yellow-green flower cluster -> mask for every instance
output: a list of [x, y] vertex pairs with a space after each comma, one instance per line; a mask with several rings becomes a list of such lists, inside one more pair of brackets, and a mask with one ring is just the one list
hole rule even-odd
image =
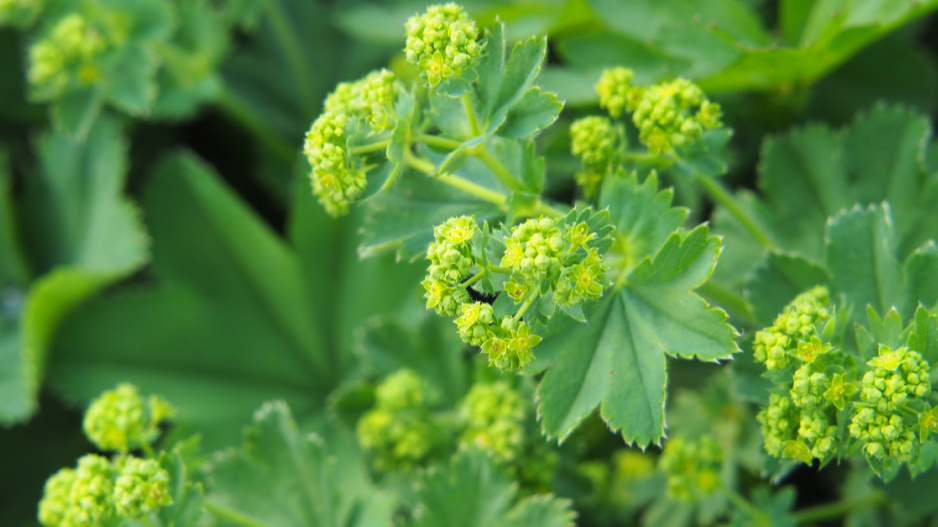
[[429, 412], [426, 394], [427, 388], [416, 373], [407, 369], [402, 369], [388, 377], [376, 390], [376, 403], [374, 408], [363, 415], [357, 425], [357, 434], [360, 446], [373, 456], [375, 467], [381, 470], [405, 470], [415, 467], [429, 455], [435, 443], [438, 432]]
[[694, 441], [686, 440], [681, 437], [676, 437], [668, 441], [659, 462], [659, 466], [668, 476], [667, 492], [670, 497], [680, 500], [689, 501], [709, 495], [721, 485], [720, 468], [722, 461], [722, 451], [718, 443], [711, 436], [705, 435]]
[[526, 412], [526, 405], [521, 395], [504, 380], [489, 384], [475, 384], [461, 404], [459, 418], [464, 428], [459, 441], [463, 447], [473, 446], [490, 451], [497, 460], [505, 462], [513, 462], [520, 455], [524, 445], [524, 431], [523, 422]]
[[37, 96], [45, 100], [57, 97], [72, 84], [89, 85], [98, 81], [101, 75], [94, 59], [112, 44], [98, 27], [81, 14], [71, 13], [59, 20], [48, 35], [34, 44], [29, 51], [29, 68], [27, 76]]
[[431, 86], [435, 86], [443, 80], [459, 76], [468, 69], [480, 57], [482, 49], [478, 41], [479, 31], [475, 23], [464, 11], [462, 7], [454, 3], [429, 6], [425, 14], [412, 16], [406, 23], [407, 37], [404, 51], [408, 62], [419, 67]]
[[30, 25], [43, 8], [44, 4], [44, 0], [0, 0], [0, 26], [9, 25], [24, 27]]
[[109, 524], [117, 518], [137, 518], [171, 502], [168, 472], [155, 461], [123, 456], [111, 461], [101, 456], [90, 454], [79, 459], [75, 469], [66, 468], [59, 471], [46, 482], [43, 497], [39, 504], [38, 519], [44, 527], [96, 527]]
[[574, 155], [580, 158], [582, 165], [582, 170], [576, 174], [576, 181], [583, 188], [586, 195], [592, 195], [598, 187], [606, 173], [617, 165], [619, 158], [620, 138], [624, 139], [624, 135], [612, 122], [609, 118], [598, 116], [588, 116], [575, 121], [570, 127], [571, 139], [571, 150]]
[[150, 459], [146, 460], [131, 456], [117, 459], [119, 470], [115, 481], [113, 497], [116, 511], [118, 515], [131, 518], [140, 517], [172, 502], [169, 492], [170, 477], [167, 471], [161, 468], [157, 461]]
[[325, 113], [339, 114], [363, 118], [373, 133], [379, 133], [392, 127], [391, 112], [397, 93], [396, 80], [394, 74], [386, 69], [382, 69], [371, 72], [358, 81], [340, 83], [332, 93], [328, 95], [324, 103], [324, 109]]
[[[795, 372], [790, 393], [792, 403], [800, 412], [799, 424], [797, 432], [797, 442], [803, 443], [803, 446], [786, 443], [787, 453], [783, 450], [784, 457], [797, 457], [809, 462], [811, 458], [825, 459], [834, 454], [837, 444], [836, 414], [833, 406], [824, 395], [831, 387], [831, 380], [825, 369], [817, 367], [819, 363], [805, 363]], [[803, 451], [807, 453], [795, 456], [790, 453]]]
[[757, 416], [762, 426], [765, 449], [768, 453], [776, 457], [782, 457], [786, 443], [796, 440], [799, 423], [799, 416], [797, 410], [791, 402], [787, 394], [771, 393], [769, 399], [769, 404]]
[[647, 87], [642, 91], [632, 114], [633, 121], [639, 132], [640, 141], [647, 146], [651, 155], [667, 154], [698, 139], [704, 130], [715, 128], [721, 125], [721, 111], [719, 105], [709, 101], [699, 87], [687, 80], [679, 78], [674, 80]]
[[863, 442], [863, 452], [873, 460], [889, 459], [904, 462], [910, 461], [917, 451], [918, 441], [913, 432], [914, 422], [907, 422], [904, 412], [905, 406], [913, 400], [922, 398], [931, 392], [928, 363], [916, 352], [903, 347], [894, 350], [881, 345], [877, 356], [867, 363], [872, 369], [863, 376], [859, 402], [855, 404], [857, 411], [854, 415], [849, 427], [850, 434]]
[[595, 88], [599, 98], [599, 103], [601, 107], [606, 109], [611, 117], [617, 118], [625, 111], [634, 112], [643, 89], [631, 86], [635, 73], [630, 69], [623, 67], [606, 68], [602, 73], [600, 79]]
[[490, 333], [480, 349], [488, 355], [489, 364], [497, 367], [503, 371], [514, 372], [521, 372], [534, 361], [533, 349], [542, 340], [540, 336], [532, 333], [529, 326], [524, 322], [520, 322], [509, 316], [505, 316], [502, 320], [500, 325], [490, 327]]
[[428, 270], [428, 276], [422, 283], [426, 292], [427, 306], [446, 316], [458, 316], [461, 305], [469, 302], [470, 298], [462, 281], [467, 278], [474, 263], [471, 241], [478, 227], [473, 217], [462, 216], [448, 220], [434, 229], [435, 241], [428, 246], [427, 259], [431, 261]]
[[790, 362], [790, 358], [794, 356], [811, 363], [816, 355], [824, 353], [826, 349], [820, 342], [813, 339], [819, 335], [824, 325], [831, 317], [828, 290], [822, 286], [818, 286], [796, 297], [777, 318], [772, 326], [756, 333], [754, 343], [754, 358], [759, 362], [764, 362], [768, 370], [784, 369]]
[[554, 300], [561, 305], [572, 306], [589, 299], [599, 299], [605, 288], [605, 267], [597, 249], [586, 244], [597, 236], [585, 222], [571, 223], [562, 220], [559, 225], [553, 219], [543, 217], [528, 220], [512, 229], [510, 236], [506, 238], [506, 249], [500, 265], [511, 269], [511, 277], [506, 286], [506, 291], [516, 303], [520, 303], [532, 292], [547, 290], [554, 291]]
[[325, 100], [323, 113], [315, 120], [306, 134], [303, 150], [312, 169], [310, 174], [313, 191], [329, 214], [337, 216], [347, 213], [351, 204], [360, 198], [367, 182], [365, 165], [360, 155], [354, 155], [349, 147], [350, 131], [359, 122], [366, 124], [372, 134], [385, 131], [393, 127], [392, 107], [398, 92], [395, 76], [389, 70], [382, 69], [370, 73], [360, 80], [339, 84]]
[[116, 451], [124, 453], [152, 442], [158, 434], [158, 425], [173, 416], [174, 411], [167, 401], [157, 396], [151, 396], [147, 402], [134, 385], [124, 383], [113, 390], [106, 391], [91, 403], [84, 416], [83, 429], [89, 440], [102, 450], [109, 451]]

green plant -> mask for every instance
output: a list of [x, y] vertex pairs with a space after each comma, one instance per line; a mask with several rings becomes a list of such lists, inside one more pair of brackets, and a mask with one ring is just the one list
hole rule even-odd
[[0, 108], [0, 421], [16, 455], [0, 462], [2, 473], [22, 473], [28, 509], [0, 506], [0, 524], [54, 527], [390, 525], [436, 526], [695, 525], [908, 525], [933, 522], [938, 510], [929, 494], [938, 476], [938, 401], [932, 388], [938, 366], [938, 178], [931, 124], [938, 74], [927, 58], [935, 2], [635, 1], [578, 0], [434, 5], [186, 0], [0, 0], [0, 83], [24, 104]]

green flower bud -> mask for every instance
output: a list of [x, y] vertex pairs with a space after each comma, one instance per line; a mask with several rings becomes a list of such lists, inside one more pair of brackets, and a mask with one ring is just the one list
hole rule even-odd
[[60, 470], [47, 480], [44, 487], [43, 496], [39, 504], [38, 518], [41, 524], [47, 527], [57, 527], [65, 524], [65, 519], [70, 513], [71, 506], [70, 497], [76, 474], [72, 468], [65, 468]]
[[648, 147], [650, 155], [666, 154], [698, 139], [704, 130], [721, 126], [719, 106], [707, 100], [699, 87], [684, 79], [679, 78], [674, 80], [651, 86], [642, 92], [633, 110], [633, 121], [640, 133], [639, 139]]
[[125, 457], [118, 461], [118, 473], [114, 487], [114, 501], [117, 513], [122, 516], [132, 518], [137, 518], [173, 502], [169, 493], [169, 484], [170, 480], [168, 472], [160, 467], [158, 462], [151, 459], [145, 460], [134, 457]]
[[358, 81], [341, 83], [327, 97], [324, 103], [324, 112], [329, 113], [363, 118], [374, 134], [391, 128], [394, 124], [391, 120], [391, 110], [398, 92], [395, 75], [386, 69], [382, 69], [371, 72]]
[[113, 492], [114, 484], [114, 472], [110, 463], [106, 458], [91, 453], [79, 459], [75, 469], [62, 469], [47, 481], [42, 500], [39, 505], [39, 521], [47, 527], [96, 527], [110, 523], [114, 516]]
[[595, 89], [599, 97], [600, 106], [608, 110], [610, 116], [616, 118], [623, 114], [623, 110], [634, 111], [634, 107], [641, 92], [640, 89], [632, 87], [631, 83], [634, 77], [634, 72], [628, 68], [620, 67], [604, 69]]
[[172, 416], [174, 412], [168, 402], [158, 397], [151, 397], [149, 407], [135, 386], [126, 383], [120, 385], [114, 390], [107, 391], [92, 402], [85, 414], [83, 425], [84, 431], [89, 440], [102, 450], [118, 451], [125, 453], [153, 440], [158, 432], [157, 426], [164, 420]]
[[786, 442], [796, 440], [800, 421], [796, 407], [792, 405], [786, 394], [771, 393], [768, 406], [761, 411], [757, 417], [762, 426], [765, 450], [771, 455], [781, 458]]
[[401, 369], [387, 377], [376, 390], [376, 401], [379, 408], [390, 411], [403, 410], [424, 406], [426, 389], [420, 377], [413, 371], [408, 369]]
[[577, 120], [570, 126], [571, 142], [571, 150], [574, 155], [579, 157], [586, 167], [608, 167], [614, 160], [618, 137], [617, 132], [612, 122], [608, 118], [599, 116], [589, 116]]
[[468, 344], [475, 346], [481, 346], [488, 338], [491, 331], [490, 327], [495, 321], [494, 311], [491, 305], [479, 302], [461, 304], [459, 312], [460, 316], [455, 320], [459, 333], [461, 339]]
[[460, 405], [459, 417], [463, 430], [459, 440], [462, 447], [474, 446], [490, 451], [497, 460], [507, 462], [515, 461], [521, 453], [524, 445], [524, 429], [522, 423], [526, 413], [526, 405], [521, 396], [504, 380], [491, 384], [475, 384]]
[[404, 51], [408, 61], [419, 67], [431, 86], [435, 86], [443, 80], [453, 77], [457, 77], [472, 67], [473, 63], [480, 57], [482, 48], [477, 42], [479, 32], [474, 21], [470, 19], [461, 6], [454, 3], [430, 6], [425, 14], [412, 16], [406, 23], [407, 39]]
[[96, 26], [85, 17], [77, 13], [71, 13], [59, 20], [48, 35], [34, 44], [29, 51], [29, 68], [27, 76], [38, 99], [47, 100], [58, 97], [72, 85], [89, 85], [98, 82], [102, 76], [94, 60], [111, 45], [102, 34], [101, 28]]
[[703, 435], [696, 441], [690, 441], [678, 436], [669, 440], [659, 461], [659, 466], [668, 476], [667, 492], [669, 497], [679, 500], [688, 501], [709, 495], [721, 485], [720, 466], [722, 462], [722, 452], [718, 443], [711, 436]]
[[757, 361], [765, 363], [767, 369], [776, 370], [785, 368], [789, 363], [792, 356], [796, 357], [807, 363], [813, 362], [815, 357], [829, 352], [832, 348], [816, 338], [832, 316], [829, 307], [829, 294], [826, 288], [819, 286], [799, 295], [790, 303], [776, 319], [772, 326], [756, 333], [753, 346], [754, 357]]
[[365, 172], [360, 162], [349, 154], [345, 126], [349, 119], [345, 113], [327, 111], [320, 115], [307, 132], [304, 145], [304, 152], [312, 168], [311, 177], [313, 192], [330, 215], [337, 216], [347, 213], [350, 205], [360, 197], [367, 183]]

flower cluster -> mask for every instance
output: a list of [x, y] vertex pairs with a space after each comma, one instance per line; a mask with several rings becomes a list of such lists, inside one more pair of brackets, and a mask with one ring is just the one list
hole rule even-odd
[[73, 84], [88, 85], [97, 82], [101, 76], [94, 60], [112, 44], [107, 37], [107, 33], [83, 15], [76, 13], [70, 13], [57, 22], [47, 36], [33, 45], [29, 51], [29, 70], [27, 76], [37, 96], [45, 100], [56, 98]]
[[0, 27], [9, 24], [14, 26], [25, 27], [31, 24], [42, 9], [44, 5], [44, 0], [0, 0]]
[[134, 385], [121, 384], [114, 390], [107, 391], [92, 402], [85, 414], [83, 428], [89, 440], [101, 449], [121, 452], [113, 460], [92, 453], [80, 458], [75, 468], [62, 468], [46, 482], [43, 497], [39, 505], [39, 520], [45, 527], [95, 527], [108, 524], [117, 518], [138, 518], [171, 503], [169, 474], [156, 460], [139, 458], [126, 454], [131, 449], [142, 446], [146, 447], [156, 438], [158, 425], [174, 414], [173, 408], [162, 398], [153, 395], [145, 402]]
[[792, 356], [807, 359], [806, 362], [812, 362], [815, 355], [823, 352], [823, 345], [813, 337], [820, 335], [823, 325], [831, 319], [831, 314], [828, 289], [818, 286], [807, 292], [798, 295], [783, 311], [776, 319], [772, 326], [756, 333], [754, 344], [754, 356], [757, 361], [765, 363], [767, 369], [774, 370], [785, 368], [789, 363]]
[[577, 183], [582, 187], [587, 195], [593, 194], [605, 175], [610, 169], [614, 169], [618, 163], [625, 135], [609, 118], [598, 116], [588, 116], [575, 121], [570, 128], [572, 153], [580, 158], [583, 169], [576, 174]]
[[[492, 266], [483, 253], [482, 244], [475, 235], [479, 228], [474, 219], [466, 216], [449, 219], [434, 229], [435, 241], [428, 246], [427, 257], [430, 261], [427, 278], [423, 282], [428, 308], [434, 309], [441, 315], [453, 317], [461, 339], [470, 345], [479, 346], [488, 356], [490, 363], [506, 371], [521, 371], [534, 360], [533, 349], [542, 339], [532, 331], [530, 322], [522, 318], [535, 300], [543, 298], [562, 306], [574, 306], [600, 297], [605, 289], [605, 271], [600, 248], [606, 249], [611, 226], [607, 215], [575, 210], [566, 217], [556, 220], [544, 217], [529, 219], [504, 233], [505, 248], [498, 267]], [[494, 307], [488, 303], [472, 300], [467, 289], [479, 280], [497, 273], [510, 275], [503, 283], [503, 293], [520, 306], [514, 315], [496, 316]]]
[[373, 455], [375, 467], [381, 470], [405, 470], [415, 466], [425, 459], [434, 447], [437, 431], [429, 412], [426, 394], [427, 388], [416, 373], [407, 369], [402, 369], [386, 378], [376, 390], [376, 403], [374, 408], [363, 415], [357, 426], [357, 434], [361, 447]]
[[489, 384], [475, 384], [461, 403], [459, 416], [463, 429], [459, 442], [463, 447], [474, 446], [490, 451], [498, 461], [510, 462], [518, 458], [524, 446], [524, 428], [522, 423], [526, 413], [526, 405], [521, 395], [504, 380]]
[[709, 495], [721, 485], [720, 469], [722, 461], [722, 451], [718, 443], [711, 436], [705, 435], [694, 441], [686, 440], [681, 437], [676, 437], [668, 441], [659, 462], [659, 467], [668, 475], [667, 492], [671, 498], [688, 501]]
[[887, 458], [901, 462], [911, 461], [916, 451], [918, 442], [912, 430], [914, 423], [907, 422], [904, 408], [915, 399], [920, 399], [931, 392], [928, 363], [916, 352], [903, 347], [894, 350], [881, 345], [877, 356], [867, 363], [872, 369], [863, 375], [860, 393], [860, 402], [855, 403], [857, 410], [849, 426], [850, 435], [863, 442], [863, 451], [873, 462]]
[[475, 22], [464, 12], [462, 7], [454, 3], [429, 6], [425, 14], [412, 16], [406, 23], [407, 38], [404, 52], [409, 63], [419, 66], [431, 86], [435, 86], [443, 80], [463, 75], [481, 55], [482, 47], [477, 41], [479, 32]]
[[349, 145], [352, 133], [360, 122], [366, 124], [372, 134], [386, 131], [393, 126], [392, 107], [398, 91], [394, 75], [386, 70], [378, 70], [370, 73], [358, 81], [339, 84], [324, 102], [324, 112], [315, 120], [306, 134], [303, 150], [312, 168], [311, 179], [313, 191], [330, 215], [337, 216], [347, 213], [350, 205], [361, 197], [367, 182], [365, 164], [360, 156], [354, 155]]
[[599, 82], [594, 87], [599, 97], [599, 103], [601, 107], [606, 109], [611, 117], [616, 118], [620, 117], [625, 110], [631, 112], [635, 110], [638, 100], [642, 93], [642, 89], [631, 85], [634, 78], [634, 72], [630, 69], [623, 67], [606, 68], [602, 73]]
[[639, 132], [639, 140], [648, 147], [650, 155], [667, 154], [699, 139], [704, 130], [711, 129], [721, 126], [721, 110], [718, 104], [710, 102], [699, 87], [687, 80], [679, 78], [674, 80], [650, 86], [641, 91], [632, 114], [633, 121]]
[[102, 450], [124, 453], [152, 442], [159, 433], [158, 427], [161, 423], [174, 415], [174, 409], [161, 397], [153, 395], [146, 401], [135, 386], [125, 383], [112, 390], [106, 391], [91, 403], [84, 416], [83, 429], [89, 440]]
[[79, 459], [75, 468], [61, 469], [46, 482], [43, 497], [39, 504], [38, 518], [41, 524], [47, 527], [95, 527], [108, 524], [116, 518], [138, 518], [172, 502], [169, 492], [169, 473], [154, 460], [144, 460], [130, 456], [121, 456], [112, 461], [102, 456], [90, 454]]

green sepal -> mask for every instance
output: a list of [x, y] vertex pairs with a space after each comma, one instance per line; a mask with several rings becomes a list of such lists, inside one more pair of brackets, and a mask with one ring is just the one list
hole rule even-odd
[[910, 326], [910, 330], [906, 344], [910, 349], [919, 353], [933, 368], [938, 365], [938, 316], [930, 312], [921, 305], [915, 312], [914, 321]]

